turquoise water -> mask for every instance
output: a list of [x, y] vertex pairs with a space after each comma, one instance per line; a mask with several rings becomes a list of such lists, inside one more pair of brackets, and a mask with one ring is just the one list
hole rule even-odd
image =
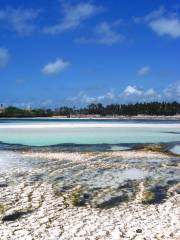
[[[69, 121], [81, 124], [83, 122], [101, 123], [105, 121], [107, 124], [107, 128], [106, 126], [102, 128], [95, 127], [87, 128], [89, 127], [63, 128], [21, 128], [16, 129], [0, 128], [0, 141], [5, 143], [14, 144], [20, 144], [32, 146], [44, 146], [60, 144], [118, 144], [141, 143], [153, 143], [180, 142], [180, 128], [171, 128], [143, 127], [139, 128], [133, 127], [125, 127], [121, 128], [117, 127], [108, 127], [108, 123], [122, 123], [122, 121], [112, 120], [97, 120], [93, 121], [89, 120], [56, 120], [55, 124], [60, 124]], [[46, 124], [53, 124], [55, 120], [0, 120], [0, 126], [8, 125], [21, 124], [25, 125], [28, 124]], [[136, 121], [136, 124], [143, 123], [148, 124], [153, 122], [151, 121]], [[154, 126], [158, 123], [166, 124], [168, 122], [160, 121], [154, 122], [153, 120]], [[172, 121], [172, 125], [173, 123], [180, 123], [176, 121]], [[125, 123], [130, 121], [123, 121]]]
[[180, 154], [180, 144], [178, 145], [172, 146], [174, 147], [170, 149], [171, 152], [175, 154]]

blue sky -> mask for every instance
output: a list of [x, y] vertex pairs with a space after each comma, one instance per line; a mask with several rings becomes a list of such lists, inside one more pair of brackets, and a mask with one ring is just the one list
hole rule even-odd
[[86, 105], [92, 102], [113, 103], [126, 103], [140, 101], [175, 101], [180, 101], [180, 4], [178, 0], [145, 0], [110, 0], [82, 1], [76, 0], [33, 0], [29, 1], [17, 0], [0, 0], [0, 7], [0, 102], [6, 105], [14, 105], [22, 107], [30, 106], [47, 107], [55, 107], [63, 105], [76, 106]]

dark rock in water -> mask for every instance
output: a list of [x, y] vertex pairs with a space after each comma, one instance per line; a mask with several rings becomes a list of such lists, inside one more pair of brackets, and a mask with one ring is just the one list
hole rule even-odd
[[67, 186], [69, 185], [63, 185], [65, 186], [61, 187], [60, 191], [63, 192], [65, 192], [70, 190], [74, 187], [71, 185]]
[[59, 176], [57, 177], [56, 177], [54, 181], [57, 182], [55, 181], [60, 181], [64, 179], [64, 177], [63, 176]]
[[116, 196], [112, 197], [105, 201], [105, 199], [102, 203], [98, 203], [96, 207], [101, 208], [109, 208], [118, 206], [120, 203], [128, 200], [128, 196], [124, 194], [123, 194], [119, 196]]
[[23, 172], [19, 172], [21, 173], [18, 173], [14, 176], [18, 178], [25, 177], [27, 174]]
[[166, 191], [167, 191], [166, 187], [160, 186], [156, 186], [153, 188], [153, 192], [154, 192], [156, 196], [156, 199], [155, 203], [162, 203], [166, 197]]
[[37, 175], [33, 175], [30, 180], [31, 182], [35, 182], [42, 181], [44, 175], [42, 174], [35, 174]]
[[172, 160], [168, 162], [167, 166], [177, 167], [178, 166], [178, 162], [180, 162], [176, 160]]
[[90, 194], [86, 193], [84, 193], [84, 199], [89, 199], [90, 198]]
[[166, 187], [157, 185], [157, 186], [152, 187], [151, 189], [144, 192], [142, 202], [144, 204], [159, 204], [161, 203], [166, 199], [167, 195], [167, 189]]
[[178, 183], [178, 180], [176, 180], [172, 179], [174, 180], [169, 180], [168, 179], [167, 184], [170, 186], [174, 185]]
[[0, 183], [0, 188], [7, 187], [9, 185], [6, 183]]
[[176, 188], [178, 189], [175, 189], [175, 192], [178, 194], [180, 194], [180, 188]]
[[14, 221], [18, 219], [27, 214], [31, 213], [31, 211], [22, 212], [16, 211], [18, 212], [11, 213], [13, 214], [5, 215], [2, 219], [3, 222], [10, 221]]

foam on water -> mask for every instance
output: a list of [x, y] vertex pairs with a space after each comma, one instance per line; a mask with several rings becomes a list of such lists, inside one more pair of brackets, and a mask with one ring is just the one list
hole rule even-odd
[[131, 147], [123, 146], [114, 145], [110, 147], [110, 150], [114, 151], [118, 151], [129, 150], [131, 149]]

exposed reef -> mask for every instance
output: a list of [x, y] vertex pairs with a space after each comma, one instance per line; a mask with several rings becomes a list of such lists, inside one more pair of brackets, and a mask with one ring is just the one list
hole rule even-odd
[[49, 240], [54, 240], [58, 239], [67, 240], [76, 239], [81, 240], [86, 239], [90, 240], [95, 239], [107, 240], [114, 239], [153, 239], [176, 240], [180, 236], [178, 220], [178, 214], [180, 202], [180, 157], [170, 153], [164, 145], [145, 145], [134, 150], [116, 151], [105, 151], [69, 152], [26, 149], [20, 149], [16, 152], [8, 151], [0, 151], [1, 161], [1, 165], [6, 162], [3, 168], [0, 169], [0, 232], [1, 240], [22, 240], [26, 239]]

